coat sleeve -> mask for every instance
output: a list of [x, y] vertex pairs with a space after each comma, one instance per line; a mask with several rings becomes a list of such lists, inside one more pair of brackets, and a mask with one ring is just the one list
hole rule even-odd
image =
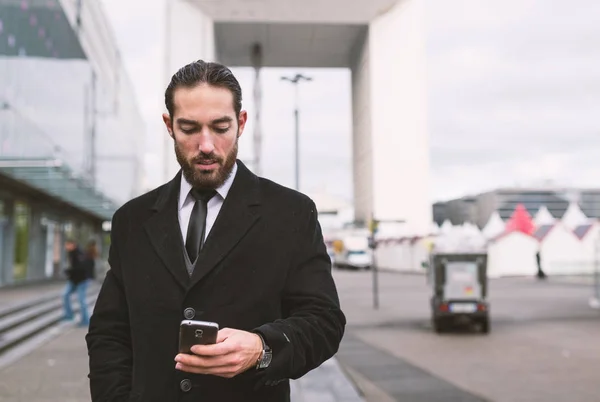
[[276, 383], [284, 379], [298, 379], [333, 356], [337, 351], [343, 335], [346, 322], [345, 316], [341, 310], [336, 287], [331, 272], [331, 261], [325, 246], [314, 203], [311, 200], [303, 215], [303, 227], [299, 231], [300, 238], [282, 297], [283, 319], [260, 326], [254, 330], [262, 335], [266, 342], [273, 351], [273, 360], [262, 376], [262, 383]]
[[89, 331], [86, 336], [89, 358], [89, 377], [92, 402], [123, 402], [128, 400], [130, 396], [133, 364], [128, 306], [123, 284], [118, 234], [126, 228], [121, 227], [117, 218], [118, 211], [113, 218], [113, 222], [111, 234], [111, 243], [108, 260], [110, 267], [100, 291], [90, 323]]

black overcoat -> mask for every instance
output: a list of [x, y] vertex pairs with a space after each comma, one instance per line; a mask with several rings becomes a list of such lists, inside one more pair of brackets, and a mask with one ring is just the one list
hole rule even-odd
[[[114, 214], [109, 255], [110, 267], [97, 300], [86, 339], [90, 358], [90, 381], [92, 402], [260, 402], [289, 402], [289, 379], [299, 378], [337, 353], [346, 323], [331, 274], [331, 265], [322, 236], [314, 203], [306, 196], [256, 176], [239, 161], [237, 174], [201, 252], [192, 276], [187, 273], [183, 252], [184, 248], [177, 212], [181, 172], [170, 182], [125, 204]], [[185, 373], [175, 369], [180, 321], [190, 318], [216, 322], [221, 326], [260, 333], [273, 350], [273, 360], [269, 368], [262, 370], [252, 369], [232, 379]]]

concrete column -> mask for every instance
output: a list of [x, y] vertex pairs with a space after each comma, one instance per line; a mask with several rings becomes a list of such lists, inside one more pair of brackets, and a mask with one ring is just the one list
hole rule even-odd
[[[371, 134], [371, 146], [370, 155], [372, 174], [372, 210], [376, 220], [405, 220], [409, 233], [420, 234], [428, 233], [432, 219], [430, 195], [430, 175], [426, 93], [426, 58], [424, 20], [424, 0], [402, 0], [391, 9], [371, 22], [369, 29], [368, 42], [365, 46], [365, 75], [369, 75], [369, 111]], [[363, 213], [367, 210], [362, 207], [358, 209]], [[357, 151], [367, 153], [365, 148]], [[360, 126], [369, 126], [366, 122]]]
[[354, 197], [355, 219], [367, 224], [373, 211], [373, 166], [371, 108], [372, 104], [370, 88], [371, 73], [369, 51], [369, 33], [367, 28], [364, 34], [355, 45], [352, 57], [352, 105], [353, 127], [353, 179]]
[[253, 150], [254, 158], [253, 169], [255, 174], [260, 176], [262, 173], [261, 166], [262, 144], [262, 125], [261, 121], [262, 101], [262, 90], [261, 75], [260, 75], [263, 63], [263, 53], [261, 44], [256, 43], [253, 48], [251, 56], [255, 74], [253, 92], [253, 98], [255, 114], [254, 115], [254, 125]]

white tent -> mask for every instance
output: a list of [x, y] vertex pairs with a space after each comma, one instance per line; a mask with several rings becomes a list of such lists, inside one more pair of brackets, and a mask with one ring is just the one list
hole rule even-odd
[[430, 233], [431, 235], [435, 235], [439, 234], [441, 230], [439, 225], [435, 222], [432, 222], [431, 226], [430, 227]]
[[513, 276], [534, 276], [537, 271], [536, 255], [539, 245], [538, 241], [532, 236], [519, 231], [513, 231], [502, 235], [492, 240], [488, 245], [488, 277]]
[[583, 273], [590, 273], [594, 272], [595, 263], [597, 259], [600, 259], [600, 222], [594, 221], [592, 223], [580, 226], [575, 229], [575, 234], [581, 243], [581, 263], [579, 269]]
[[451, 227], [436, 236], [435, 245], [436, 251], [453, 252], [477, 252], [485, 250], [486, 240], [479, 229], [474, 225], [470, 223], [464, 223], [464, 224]]
[[549, 275], [574, 274], [584, 273], [582, 269], [583, 260], [582, 255], [582, 244], [573, 231], [561, 222], [557, 222], [540, 240], [540, 250], [542, 270]]
[[424, 273], [423, 263], [428, 261], [430, 251], [437, 238], [428, 236], [424, 237], [414, 237], [399, 239], [388, 239], [380, 241], [375, 251], [377, 262], [377, 266], [386, 269], [404, 272], [411, 272]]
[[498, 211], [494, 211], [490, 217], [487, 223], [483, 229], [483, 234], [487, 239], [491, 239], [498, 236], [505, 231], [505, 223], [499, 215]]
[[461, 231], [462, 235], [467, 238], [483, 242], [485, 244], [487, 240], [480, 229], [474, 224], [469, 222], [465, 222], [462, 226]]
[[413, 236], [416, 235], [414, 231], [411, 227], [409, 223], [403, 222], [389, 222], [383, 221], [378, 224], [378, 227], [376, 235], [376, 239], [389, 239], [393, 238], [395, 239]]
[[582, 211], [578, 204], [575, 202], [571, 202], [561, 220], [561, 221], [568, 229], [574, 230], [578, 226], [583, 225], [589, 223], [589, 220]]
[[440, 230], [441, 228], [440, 233], [445, 234], [446, 234], [450, 233], [453, 229], [454, 227], [450, 221], [451, 220], [446, 219], [442, 224]]
[[536, 227], [538, 227], [546, 225], [550, 225], [554, 223], [555, 219], [551, 214], [548, 209], [545, 205], [544, 205], [539, 208], [539, 209], [534, 218], [534, 223]]

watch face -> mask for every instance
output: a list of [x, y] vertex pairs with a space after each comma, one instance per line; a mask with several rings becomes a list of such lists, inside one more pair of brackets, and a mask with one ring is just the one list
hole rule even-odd
[[270, 365], [272, 358], [272, 353], [268, 352], [264, 353], [264, 354], [260, 364], [261, 369], [262, 368], [266, 368]]

